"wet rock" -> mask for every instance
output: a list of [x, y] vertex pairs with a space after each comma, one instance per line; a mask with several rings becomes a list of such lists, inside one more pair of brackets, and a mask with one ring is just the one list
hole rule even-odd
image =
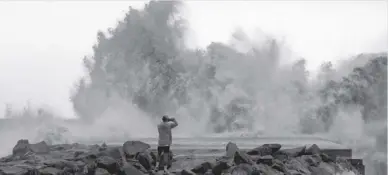
[[35, 144], [30, 144], [30, 148], [32, 152], [40, 154], [46, 154], [50, 152], [50, 148], [45, 141], [40, 142]]
[[262, 174], [260, 170], [254, 168], [250, 175], [261, 175]]
[[264, 156], [273, 154], [275, 152], [280, 150], [281, 146], [280, 144], [265, 144], [261, 146], [253, 149], [247, 152], [248, 155], [257, 155]]
[[276, 159], [272, 161], [274, 162], [273, 163], [271, 167], [276, 170], [280, 172], [286, 172], [286, 168], [282, 161], [280, 161]]
[[309, 155], [320, 154], [321, 152], [320, 148], [315, 144], [313, 144], [313, 145], [306, 149], [304, 154], [307, 155]]
[[231, 142], [228, 142], [226, 146], [226, 157], [231, 158], [233, 158], [236, 152], [239, 150], [236, 144]]
[[74, 143], [72, 145], [71, 143], [71, 148], [74, 149], [81, 149], [85, 150], [86, 149], [90, 149], [90, 147], [95, 147], [95, 145], [89, 146], [84, 144]]
[[67, 150], [72, 148], [72, 145], [70, 144], [59, 144], [57, 145], [50, 145], [49, 147], [51, 151], [56, 151]]
[[23, 156], [29, 152], [31, 151], [30, 145], [28, 140], [22, 139], [20, 140], [18, 140], [12, 151], [13, 156]]
[[327, 163], [323, 162], [319, 164], [318, 168], [313, 168], [312, 171], [313, 169], [312, 173], [316, 172], [315, 173], [318, 171], [325, 172], [325, 174], [335, 174], [335, 170], [334, 166], [331, 165]]
[[304, 155], [300, 157], [302, 158], [300, 159], [303, 159], [307, 164], [307, 166], [312, 166], [317, 167], [320, 163], [322, 160], [320, 156], [319, 155], [315, 155], [309, 156]]
[[302, 158], [297, 158], [295, 159], [291, 159], [286, 162], [285, 165], [288, 170], [294, 170], [298, 172], [301, 172], [303, 174], [310, 174], [310, 172], [301, 161], [304, 161], [300, 159]]
[[136, 157], [136, 161], [137, 159], [141, 165], [147, 170], [151, 170], [152, 166], [152, 159], [151, 155], [147, 152], [141, 152], [137, 154], [136, 153], [135, 159]]
[[97, 168], [95, 172], [95, 175], [110, 175], [110, 174], [106, 169], [98, 168]]
[[65, 168], [74, 169], [78, 169], [78, 167], [75, 162], [67, 161], [68, 160], [54, 159], [49, 159], [51, 160], [46, 160], [42, 163], [45, 165], [49, 167], [56, 168], [56, 169], [60, 169], [60, 170]]
[[260, 157], [256, 162], [258, 164], [263, 164], [271, 166], [273, 161], [273, 157], [271, 155], [267, 155], [267, 156]]
[[111, 157], [115, 159], [121, 159], [120, 148], [118, 147], [114, 147], [112, 148], [107, 148], [102, 151], [98, 153], [98, 156], [107, 156]]
[[118, 173], [120, 168], [118, 164], [115, 159], [114, 159], [111, 157], [106, 156], [102, 156], [97, 159], [97, 167], [100, 168], [107, 170], [109, 173], [114, 174]]
[[290, 156], [285, 152], [284, 153], [281, 149], [280, 151], [278, 151], [272, 154], [273, 158], [281, 161], [285, 161], [289, 159]]
[[323, 162], [333, 162], [334, 161], [331, 157], [324, 153], [320, 153], [320, 156]]
[[227, 160], [224, 159], [217, 161], [212, 170], [212, 173], [215, 175], [221, 175], [223, 171], [224, 171], [230, 168], [231, 167], [231, 163]]
[[239, 165], [238, 165], [234, 167], [232, 167], [231, 174], [232, 175], [251, 175], [253, 171], [253, 167], [251, 165], [247, 164], [241, 164]]
[[[123, 154], [124, 146], [101, 146], [95, 145], [89, 146], [80, 144], [52, 145], [48, 146], [43, 142], [36, 144], [28, 144], [28, 140], [20, 140], [13, 150], [13, 154], [23, 156], [17, 156], [11, 155], [0, 159], [0, 174], [31, 175], [45, 174], [76, 175], [84, 175], [107, 174], [124, 175], [128, 174], [133, 175], [154, 174], [150, 171], [155, 163], [156, 157], [150, 149], [148, 145], [141, 142], [132, 141], [124, 144], [129, 154]], [[285, 175], [331, 174], [342, 171], [346, 169], [354, 170], [354, 164], [362, 164], [362, 161], [350, 162], [346, 159], [333, 161], [322, 152], [319, 151], [319, 147], [315, 145], [308, 148], [302, 147], [291, 149], [278, 150], [281, 146], [274, 144], [265, 144], [248, 152], [255, 155], [249, 155], [245, 151], [239, 150], [236, 144], [229, 142], [226, 148], [226, 155], [219, 158], [205, 158], [203, 162], [193, 163], [197, 161], [194, 151], [192, 156], [185, 155], [174, 157], [177, 162], [173, 162], [173, 155], [171, 151], [169, 155], [168, 167], [173, 167], [170, 171], [176, 174], [229, 175], [235, 174], [268, 175], [286, 174]], [[160, 164], [160, 170], [163, 170], [163, 164]], [[206, 153], [215, 153], [210, 150]], [[186, 169], [181, 171], [176, 169]], [[180, 149], [178, 154], [181, 154]]]
[[27, 173], [29, 171], [27, 170], [19, 167], [13, 166], [1, 166], [0, 169], [0, 174], [9, 175], [23, 175]]
[[126, 141], [123, 145], [123, 150], [125, 154], [129, 156], [133, 156], [137, 154], [136, 153], [140, 152], [144, 152], [146, 150], [150, 148], [150, 145], [140, 141]]
[[309, 167], [309, 169], [311, 172], [311, 174], [318, 175], [334, 175], [330, 172], [326, 171], [326, 170], [319, 167]]
[[305, 154], [306, 146], [302, 146], [304, 147], [299, 147], [291, 149], [286, 149], [278, 151], [279, 152], [285, 153], [286, 154], [291, 157], [297, 157]]
[[240, 164], [251, 164], [251, 165], [255, 163], [249, 158], [251, 157], [244, 152], [242, 151], [238, 151], [235, 153], [234, 160], [235, 164], [239, 165]]
[[144, 175], [144, 173], [142, 172], [134, 166], [129, 163], [126, 163], [126, 165], [125, 163], [121, 169], [121, 172], [118, 174], [123, 175]]
[[304, 175], [304, 174], [295, 170], [288, 170], [287, 173], [287, 175]]
[[41, 175], [56, 175], [60, 173], [61, 171], [61, 170], [51, 167], [47, 167], [45, 168], [39, 170], [39, 171]]
[[207, 172], [208, 170], [212, 170], [213, 166], [210, 162], [205, 162], [201, 164], [190, 170], [193, 172], [197, 174], [203, 174]]
[[182, 170], [180, 173], [180, 175], [195, 175], [195, 173], [191, 171], [187, 170]]
[[105, 142], [100, 146], [99, 151], [103, 151], [107, 149], [108, 147], [106, 143]]
[[210, 169], [209, 171], [205, 172], [204, 175], [214, 175]]

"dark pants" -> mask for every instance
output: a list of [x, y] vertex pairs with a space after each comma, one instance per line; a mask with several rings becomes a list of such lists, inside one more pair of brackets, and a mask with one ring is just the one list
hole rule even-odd
[[163, 167], [166, 166], [168, 167], [166, 168], [170, 168], [169, 158], [170, 150], [170, 146], [158, 146], [158, 157], [157, 162], [159, 163], [159, 167], [155, 167], [159, 170], [163, 170]]
[[158, 157], [160, 157], [162, 153], [162, 152], [167, 155], [169, 154], [170, 150], [170, 146], [158, 146], [157, 151], [158, 149]]

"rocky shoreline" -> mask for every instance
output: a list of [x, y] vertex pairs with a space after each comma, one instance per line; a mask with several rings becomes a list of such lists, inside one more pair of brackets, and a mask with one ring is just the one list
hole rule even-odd
[[[41, 175], [72, 174], [107, 175], [116, 174], [129, 175], [162, 174], [162, 171], [156, 173], [151, 171], [155, 167], [156, 153], [149, 144], [139, 141], [128, 141], [119, 146], [113, 146], [104, 144], [100, 145], [69, 144], [49, 145], [43, 141], [38, 143], [32, 144], [27, 140], [19, 140], [14, 147], [12, 151], [12, 155], [7, 156], [0, 159], [0, 175]], [[191, 175], [198, 174], [215, 175], [228, 174], [235, 175], [239, 174], [266, 175], [278, 174], [295, 175], [326, 175], [339, 174], [343, 172], [352, 172], [355, 174], [364, 174], [364, 168], [362, 160], [339, 157], [331, 152], [321, 149], [315, 144], [309, 147], [304, 146], [292, 149], [282, 149], [281, 144], [265, 144], [249, 150], [240, 150], [235, 143], [229, 142], [226, 147], [224, 156], [215, 156], [204, 159], [192, 157], [180, 157], [175, 155], [171, 152], [169, 164], [170, 174]]]

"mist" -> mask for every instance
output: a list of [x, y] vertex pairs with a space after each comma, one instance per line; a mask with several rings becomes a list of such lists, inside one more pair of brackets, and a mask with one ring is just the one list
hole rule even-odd
[[304, 59], [295, 53], [285, 40], [258, 30], [251, 34], [238, 27], [225, 42], [213, 42], [203, 47], [192, 47], [187, 44], [190, 31], [190, 24], [182, 14], [184, 7], [181, 2], [167, 2], [151, 1], [142, 8], [131, 8], [115, 27], [100, 31], [96, 35], [97, 41], [92, 47], [93, 53], [84, 57], [82, 61], [85, 74], [79, 78], [69, 90], [71, 102], [76, 119], [62, 119], [62, 115], [47, 107], [39, 107], [28, 105], [23, 109], [6, 108], [5, 117], [0, 123], [0, 139], [3, 143], [0, 148], [0, 154], [8, 154], [18, 139], [25, 138], [35, 142], [44, 140], [49, 143], [94, 142], [98, 141], [115, 142], [138, 138], [157, 137], [156, 126], [163, 114], [177, 118], [180, 126], [176, 130], [176, 137], [193, 137], [207, 135], [223, 135], [234, 134], [258, 136], [314, 135], [318, 137], [325, 137], [352, 147], [357, 154], [366, 160], [366, 166], [372, 167], [382, 162], [386, 164], [386, 105], [386, 67], [387, 55], [383, 53], [358, 53], [340, 62], [322, 62], [319, 70], [311, 71], [307, 68], [308, 61], [315, 58]]

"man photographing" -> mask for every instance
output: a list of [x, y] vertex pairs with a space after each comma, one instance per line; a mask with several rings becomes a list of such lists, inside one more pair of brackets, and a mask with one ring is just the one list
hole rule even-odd
[[[167, 167], [168, 158], [170, 153], [170, 147], [172, 143], [172, 134], [171, 129], [179, 125], [175, 119], [176, 118], [170, 118], [166, 115], [165, 114], [162, 118], [162, 122], [157, 126], [158, 128], [159, 137], [158, 142], [158, 149], [157, 147], [158, 153], [158, 159], [156, 163], [156, 170], [159, 170], [159, 166], [160, 160], [163, 160], [164, 166], [164, 172], [166, 173], [168, 172]], [[161, 157], [161, 156], [163, 152], [163, 157]]]

